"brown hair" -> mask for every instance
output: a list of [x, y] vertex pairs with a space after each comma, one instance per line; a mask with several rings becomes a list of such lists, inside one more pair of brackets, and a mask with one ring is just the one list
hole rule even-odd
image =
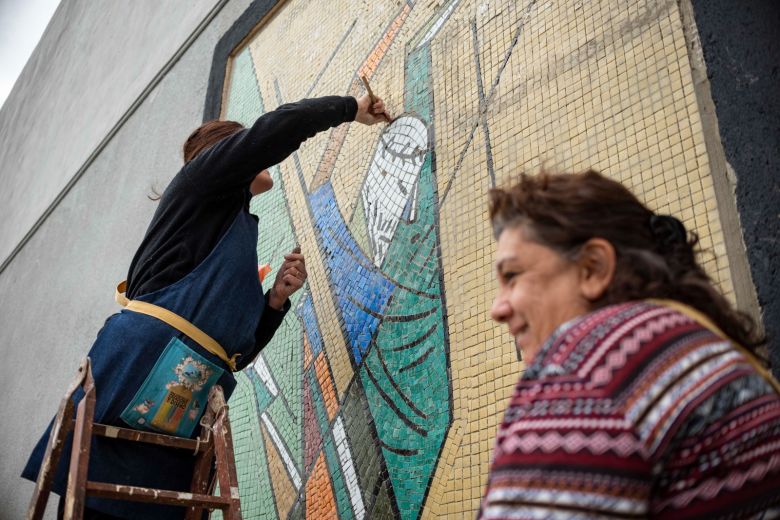
[[750, 316], [734, 309], [715, 287], [695, 258], [696, 234], [687, 232], [682, 224], [675, 217], [656, 215], [644, 205], [624, 186], [592, 170], [577, 174], [554, 174], [543, 172], [534, 176], [522, 174], [519, 183], [508, 189], [494, 189], [490, 191], [490, 216], [496, 239], [505, 228], [522, 226], [529, 234], [528, 238], [557, 251], [567, 258], [574, 259], [585, 242], [592, 238], [599, 237], [609, 241], [615, 249], [617, 258], [615, 277], [601, 299], [594, 303], [594, 308], [616, 303], [649, 298], [675, 299], [691, 306], [707, 315], [732, 339], [751, 350], [765, 342]]
[[183, 158], [185, 163], [189, 162], [197, 156], [201, 152], [209, 148], [221, 140], [236, 133], [245, 128], [240, 123], [233, 121], [226, 121], [214, 120], [205, 123], [193, 131], [186, 140], [183, 146]]

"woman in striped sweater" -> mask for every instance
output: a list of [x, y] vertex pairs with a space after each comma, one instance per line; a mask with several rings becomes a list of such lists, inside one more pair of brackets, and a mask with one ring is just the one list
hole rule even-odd
[[749, 318], [731, 307], [694, 259], [696, 239], [675, 217], [654, 214], [623, 186], [593, 171], [580, 174], [523, 176], [514, 188], [492, 191], [490, 213], [497, 241], [496, 267], [499, 287], [490, 315], [508, 327], [527, 366], [515, 389], [498, 432], [488, 482], [479, 516], [485, 519], [560, 518], [780, 518], [780, 397], [776, 383], [752, 353], [764, 341]]

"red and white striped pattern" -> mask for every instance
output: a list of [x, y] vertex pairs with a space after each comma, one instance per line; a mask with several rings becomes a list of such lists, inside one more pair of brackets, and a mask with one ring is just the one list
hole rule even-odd
[[566, 518], [659, 518], [780, 518], [780, 397], [735, 347], [676, 310], [641, 301], [606, 307], [580, 318], [549, 339], [517, 385], [497, 435], [494, 457], [480, 514], [483, 519]]

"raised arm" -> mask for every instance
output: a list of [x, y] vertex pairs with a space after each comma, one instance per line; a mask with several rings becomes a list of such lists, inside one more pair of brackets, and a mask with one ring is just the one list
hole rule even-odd
[[355, 120], [365, 124], [373, 124], [385, 119], [384, 106], [380, 101], [372, 106], [366, 96], [357, 100], [353, 97], [330, 96], [320, 98], [306, 99], [293, 103], [285, 104], [257, 119], [252, 126], [224, 139], [200, 154], [186, 166], [185, 171], [192, 183], [207, 194], [246, 187], [259, 172], [282, 161], [299, 148], [304, 141], [320, 132], [347, 122]]
[[354, 120], [357, 110], [357, 101], [351, 97], [329, 96], [286, 104], [259, 117], [252, 126], [224, 139], [200, 154], [188, 164], [186, 169], [191, 175], [191, 181], [202, 190], [210, 193], [239, 188], [247, 186], [260, 171], [284, 160], [306, 140], [319, 132], [346, 122]]

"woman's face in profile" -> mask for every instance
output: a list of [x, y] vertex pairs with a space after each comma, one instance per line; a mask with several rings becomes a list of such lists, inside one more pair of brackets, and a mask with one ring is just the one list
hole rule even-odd
[[507, 325], [524, 360], [529, 364], [543, 344], [558, 326], [573, 318], [588, 312], [589, 308], [588, 302], [580, 293], [580, 268], [578, 264], [567, 259], [552, 249], [526, 238], [523, 227], [505, 228], [498, 238], [496, 260], [496, 272], [498, 283], [498, 291], [491, 309], [491, 317], [496, 321]]

